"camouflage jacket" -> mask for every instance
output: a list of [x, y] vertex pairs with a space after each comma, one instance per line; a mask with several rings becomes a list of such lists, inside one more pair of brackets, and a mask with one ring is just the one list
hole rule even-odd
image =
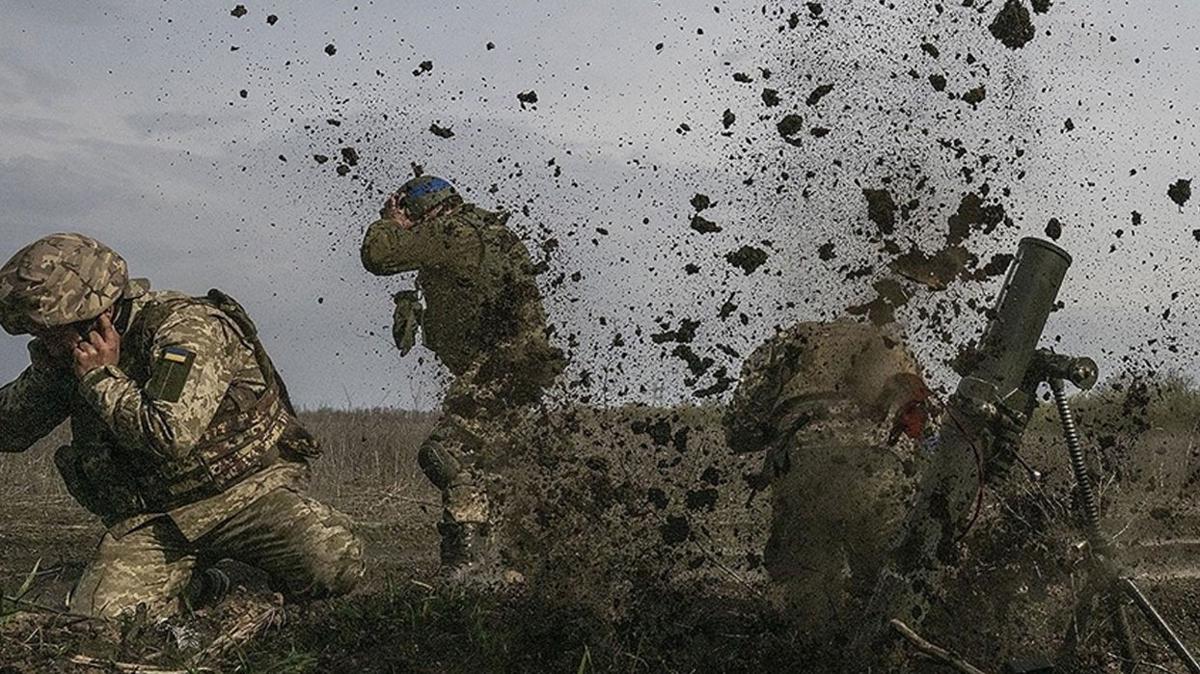
[[736, 452], [752, 452], [788, 444], [803, 446], [810, 443], [879, 444], [895, 440], [899, 432], [914, 438], [922, 432], [926, 411], [923, 404], [928, 394], [918, 364], [896, 334], [867, 323], [840, 320], [831, 322], [802, 322], [783, 330], [756, 349], [744, 362], [740, 382], [726, 410], [724, 423], [729, 447]]
[[561, 353], [549, 345], [547, 322], [529, 253], [515, 234], [505, 226], [502, 216], [465, 203], [462, 207], [406, 230], [393, 220], [381, 219], [368, 226], [361, 252], [363, 266], [374, 275], [389, 275], [416, 270], [418, 284], [426, 303], [422, 321], [423, 341], [456, 376], [464, 373], [484, 357], [509, 357], [515, 361], [561, 369]]
[[[78, 381], [69, 368], [52, 362], [36, 339], [30, 343], [31, 365], [14, 381], [0, 388], [0, 451], [21, 452], [70, 417], [73, 447], [89, 456], [111, 457], [110, 484], [94, 486], [112, 496], [124, 490], [136, 491], [129, 478], [147, 466], [183, 460], [206, 432], [223, 400], [244, 400], [248, 405], [267, 389], [251, 346], [247, 345], [230, 319], [215, 308], [191, 302], [175, 303], [172, 311], [145, 340], [131, 339], [140, 314], [151, 305], [187, 296], [172, 292], [146, 292], [131, 300], [128, 332], [122, 335], [120, 364], [95, 369]], [[170, 515], [189, 538], [196, 537], [270, 487], [291, 483], [298, 477], [297, 466], [264, 470], [220, 494], [170, 510]], [[142, 513], [117, 527], [126, 530], [160, 513]], [[180, 357], [189, 362], [181, 375]]]

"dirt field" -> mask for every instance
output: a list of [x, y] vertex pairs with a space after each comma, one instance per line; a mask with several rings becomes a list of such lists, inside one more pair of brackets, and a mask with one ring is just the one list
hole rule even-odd
[[[368, 545], [369, 567], [365, 584], [350, 597], [303, 607], [278, 608], [252, 571], [232, 569], [243, 587], [227, 605], [166, 624], [95, 624], [33, 608], [32, 604], [58, 608], [102, 531], [65, 493], [49, 458], [59, 436], [22, 455], [0, 457], [0, 590], [27, 603], [0, 605], [0, 673], [102, 671], [113, 662], [159, 667], [159, 671], [337, 672], [548, 671], [830, 671], [842, 638], [814, 644], [796, 627], [760, 564], [771, 513], [766, 495], [751, 500], [744, 476], [756, 471], [761, 457], [733, 458], [720, 438], [718, 407], [664, 409], [628, 407], [617, 410], [559, 409], [552, 418], [572, 440], [569, 447], [536, 447], [518, 459], [538, 465], [543, 476], [526, 479], [506, 504], [513, 516], [511, 558], [530, 564], [528, 583], [500, 591], [445, 586], [436, 579], [436, 495], [416, 468], [415, 450], [434, 420], [428, 415], [386, 411], [308, 413], [307, 421], [324, 441], [328, 454], [317, 464], [313, 492], [354, 517]], [[1065, 629], [1082, 576], [1064, 451], [1046, 413], [1027, 433], [1025, 457], [1047, 477], [1032, 484], [1019, 469], [988, 496], [942, 604], [921, 633], [995, 673], [1012, 657], [1052, 652]], [[1095, 469], [1104, 489], [1107, 528], [1127, 544], [1138, 575], [1187, 641], [1200, 645], [1200, 557], [1200, 521], [1189, 498], [1200, 396], [1176, 383], [1150, 390], [1130, 387], [1079, 401], [1088, 446], [1101, 448]], [[1149, 671], [1176, 671], [1149, 631], [1135, 619]], [[1084, 636], [1094, 648], [1096, 671], [1117, 671], [1111, 645], [1099, 630]], [[947, 671], [916, 657], [907, 672]], [[91, 667], [71, 663], [82, 655], [96, 659]]]

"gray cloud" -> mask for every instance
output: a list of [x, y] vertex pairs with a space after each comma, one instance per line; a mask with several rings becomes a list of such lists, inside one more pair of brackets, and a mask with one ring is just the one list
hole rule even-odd
[[77, 89], [77, 84], [67, 77], [29, 58], [27, 53], [10, 47], [0, 49], [0, 80], [4, 85], [1, 103], [10, 104], [31, 101], [43, 106], [50, 106]]
[[92, 27], [109, 26], [120, 23], [126, 19], [123, 3], [112, 0], [90, 0], [86, 2], [58, 3], [35, 0], [5, 0], [5, 19], [16, 25], [28, 25], [34, 29], [46, 26], [81, 26]]
[[70, 220], [101, 207], [125, 191], [121, 185], [103, 175], [78, 171], [68, 160], [50, 160], [27, 156], [0, 160], [0, 203], [6, 205], [0, 219], [7, 219], [11, 223], [22, 220], [38, 227]]
[[211, 111], [203, 114], [180, 111], [166, 111], [157, 113], [143, 112], [126, 115], [124, 119], [130, 129], [145, 137], [175, 136], [199, 130], [211, 129], [221, 123], [223, 115], [218, 111]]

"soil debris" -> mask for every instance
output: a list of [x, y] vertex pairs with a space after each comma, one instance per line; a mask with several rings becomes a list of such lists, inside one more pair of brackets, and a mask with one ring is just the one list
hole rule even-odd
[[890, 193], [884, 189], [862, 189], [863, 194], [866, 199], [868, 208], [868, 219], [875, 224], [882, 235], [894, 234], [896, 221], [895, 214], [897, 207]]
[[690, 227], [694, 230], [702, 234], [716, 233], [722, 231], [721, 227], [715, 223], [697, 214], [691, 217]]
[[766, 251], [755, 246], [749, 245], [744, 245], [736, 251], [729, 252], [725, 256], [726, 261], [733, 266], [742, 270], [745, 275], [750, 275], [767, 261], [768, 255]]
[[781, 137], [790, 144], [798, 146], [801, 145], [795, 136], [803, 129], [803, 118], [799, 115], [794, 113], [790, 113], [777, 123], [776, 127]]
[[1006, 0], [1005, 4], [995, 17], [989, 28], [992, 35], [1008, 48], [1013, 49], [1022, 48], [1035, 37], [1035, 29], [1031, 20], [1030, 13], [1021, 0]]
[[1191, 180], [1181, 178], [1168, 187], [1167, 196], [1181, 208], [1185, 205], [1190, 198], [1192, 193], [1191, 186]]
[[985, 204], [983, 199], [978, 193], [970, 192], [963, 195], [956, 213], [949, 217], [948, 224], [947, 244], [952, 247], [960, 244], [967, 239], [973, 230], [978, 230], [985, 234], [989, 234], [997, 228], [1006, 218], [1005, 210], [1001, 204]]
[[662, 332], [651, 335], [651, 339], [653, 343], [660, 344], [669, 342], [688, 343], [694, 341], [700, 322], [685, 318], [680, 321], [679, 327], [673, 330], [666, 329]]
[[964, 93], [962, 97], [963, 101], [973, 106], [974, 106], [982, 102], [986, 97], [986, 85], [980, 85]]
[[527, 104], [531, 106], [538, 102], [538, 97], [535, 91], [532, 90], [520, 93], [516, 96], [522, 107], [524, 110]]
[[819, 86], [810, 93], [806, 100], [806, 106], [815, 106], [825, 96], [833, 90], [834, 86], [833, 84], [825, 84]]

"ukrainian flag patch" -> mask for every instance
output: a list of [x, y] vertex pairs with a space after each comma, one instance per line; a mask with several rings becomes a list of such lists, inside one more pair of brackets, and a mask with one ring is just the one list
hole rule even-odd
[[176, 347], [169, 347], [164, 351], [163, 360], [176, 363], [185, 363], [192, 354], [186, 350]]
[[151, 377], [146, 386], [146, 393], [152, 398], [168, 402], [178, 402], [186, 384], [195, 360], [195, 353], [185, 348], [172, 346], [164, 348], [156, 363]]

